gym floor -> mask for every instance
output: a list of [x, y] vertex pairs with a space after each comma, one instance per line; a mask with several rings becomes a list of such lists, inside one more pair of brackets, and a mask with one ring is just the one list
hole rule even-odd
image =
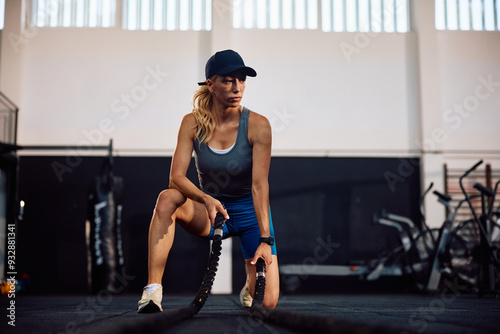
[[[147, 333], [235, 333], [239, 334], [317, 332], [308, 327], [300, 328], [289, 321], [279, 324], [254, 318], [242, 308], [237, 295], [211, 295], [199, 313], [192, 318], [169, 326], [161, 325], [153, 330], [137, 330], [138, 324], [166, 315], [170, 310], [185, 307], [192, 301], [192, 296], [165, 295], [163, 301], [164, 312], [160, 314], [136, 314], [137, 295], [101, 295], [20, 295], [16, 296], [15, 329], [8, 324], [9, 319], [4, 316], [0, 324], [0, 333], [116, 333], [120, 332]], [[462, 333], [500, 333], [500, 300], [492, 296], [467, 295], [456, 292], [451, 288], [438, 294], [425, 296], [420, 294], [350, 294], [320, 295], [283, 295], [276, 310], [322, 318], [331, 318], [328, 332], [339, 333], [424, 333], [428, 334], [441, 333], [457, 334]], [[8, 297], [2, 297], [2, 305], [8, 305]]]

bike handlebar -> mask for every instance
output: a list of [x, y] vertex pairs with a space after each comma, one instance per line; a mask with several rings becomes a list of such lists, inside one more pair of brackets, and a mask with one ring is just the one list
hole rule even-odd
[[432, 188], [434, 184], [433, 183], [432, 181], [430, 184], [423, 194], [422, 197], [426, 197], [425, 196]]
[[500, 179], [496, 182], [495, 187], [493, 192], [495, 196], [496, 195], [498, 191], [498, 188], [500, 184]]
[[486, 187], [479, 183], [475, 183], [474, 186], [474, 188], [481, 192], [489, 197], [493, 197], [495, 193], [493, 190], [487, 187]]
[[424, 200], [429, 191], [431, 190], [434, 184], [431, 182], [427, 189], [424, 192], [421, 196], [420, 198], [419, 207], [421, 219], [421, 222], [422, 226], [427, 226], [426, 223], [426, 218], [424, 208]]
[[467, 176], [479, 166], [483, 163], [483, 160], [482, 160], [478, 161], [478, 162], [463, 174], [461, 178], [465, 177]]
[[450, 202], [452, 199], [452, 197], [448, 195], [444, 194], [441, 193], [435, 190], [434, 192], [433, 190], [433, 194], [434, 194], [440, 198], [438, 199], [440, 199], [445, 202]]
[[[488, 238], [488, 233], [483, 225], [480, 220], [465, 189], [463, 185], [462, 180], [471, 172], [476, 169], [479, 165], [483, 163], [483, 160], [480, 160], [463, 175], [459, 179], [459, 184], [462, 191], [464, 195], [470, 209], [472, 213], [474, 221], [479, 228], [481, 235], [482, 235], [481, 240], [485, 240], [488, 246], [491, 247], [491, 243]], [[491, 214], [493, 204], [490, 208], [488, 213], [484, 212], [484, 204], [483, 207], [483, 214], [489, 217]], [[475, 184], [474, 186], [477, 190], [478, 189]], [[495, 198], [493, 195], [493, 200]]]
[[476, 213], [468, 195], [463, 185], [463, 179], [467, 176], [473, 171], [480, 165], [483, 163], [483, 160], [480, 160], [473, 166], [462, 175], [459, 179], [459, 184], [463, 194], [464, 194], [465, 198], [474, 217], [474, 220], [478, 222], [479, 221]]
[[494, 189], [492, 192], [490, 208], [489, 208], [487, 216], [491, 218], [494, 211], [493, 211], [496, 199], [497, 191], [498, 193], [498, 189], [500, 182], [500, 178], [496, 183]]

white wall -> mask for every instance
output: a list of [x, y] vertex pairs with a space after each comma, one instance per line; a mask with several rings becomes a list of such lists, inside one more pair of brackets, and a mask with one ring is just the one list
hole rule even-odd
[[[337, 154], [342, 151], [360, 150], [367, 154], [371, 151], [392, 150], [407, 151], [410, 147], [410, 137], [419, 131], [418, 123], [409, 121], [417, 111], [409, 105], [409, 83], [416, 78], [409, 78], [407, 68], [415, 65], [407, 54], [406, 41], [412, 38], [412, 34], [383, 34], [375, 35], [362, 43], [354, 38], [358, 35], [347, 33], [325, 33], [318, 31], [257, 31], [239, 30], [232, 33], [232, 46], [246, 55], [260, 71], [258, 78], [249, 80], [247, 99], [257, 111], [261, 111], [271, 119], [276, 119], [274, 146], [275, 152], [287, 152], [294, 154], [310, 151], [326, 154]], [[280, 123], [280, 114], [288, 115]]]
[[[183, 114], [190, 112], [192, 92], [197, 89], [196, 82], [203, 79], [203, 64], [210, 55], [210, 46], [203, 42], [209, 33], [191, 32], [131, 32], [114, 29], [85, 30], [77, 29], [38, 29], [38, 34], [25, 45], [23, 63], [22, 108], [19, 139], [22, 144], [78, 145], [86, 141], [96, 144], [105, 144], [108, 137], [113, 137], [116, 149], [125, 154], [138, 150], [170, 152], [174, 147], [177, 128]], [[412, 65], [405, 49], [406, 40], [412, 35], [381, 35], [374, 37], [367, 47], [346, 57], [339, 46], [345, 43], [356, 47], [352, 34], [330, 34], [314, 31], [233, 31], [231, 39], [225, 47], [237, 49], [244, 57], [246, 62], [259, 72], [256, 78], [249, 78], [244, 102], [248, 107], [269, 117], [275, 129], [274, 150], [293, 154], [308, 151], [360, 150], [364, 151], [392, 149], [405, 151], [410, 147], [411, 136], [418, 131], [418, 123], [409, 121], [417, 111], [409, 105], [409, 82], [416, 80], [407, 76], [407, 67]], [[111, 130], [102, 131], [102, 139], [95, 130], [104, 119], [109, 119]], [[149, 78], [151, 70], [161, 72], [160, 81]], [[145, 92], [143, 80], [155, 88]], [[131, 101], [127, 106], [123, 94], [130, 95]]]
[[165, 32], [155, 33], [122, 31], [115, 29], [82, 30], [78, 29], [39, 29], [38, 35], [26, 44], [22, 93], [22, 116], [20, 120], [20, 143], [25, 144], [78, 145], [85, 142], [97, 145], [105, 145], [111, 136], [117, 150], [164, 150], [171, 151], [175, 145], [177, 129], [183, 114], [190, 112], [191, 95], [197, 88], [196, 82], [203, 79], [200, 56], [209, 54], [203, 47], [203, 40], [208, 33], [186, 32], [169, 34]]
[[500, 101], [500, 32], [492, 33], [464, 32], [443, 32], [438, 35], [440, 47], [440, 67], [442, 100], [443, 126], [448, 137], [442, 147], [446, 150], [462, 149], [477, 150], [500, 150]]

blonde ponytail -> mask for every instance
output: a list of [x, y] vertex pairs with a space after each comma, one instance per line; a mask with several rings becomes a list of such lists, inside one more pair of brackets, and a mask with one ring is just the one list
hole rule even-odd
[[212, 137], [215, 127], [215, 120], [211, 112], [213, 104], [213, 98], [207, 86], [203, 84], [199, 89], [193, 96], [193, 113], [196, 119], [197, 127], [196, 135], [200, 143], [208, 143]]

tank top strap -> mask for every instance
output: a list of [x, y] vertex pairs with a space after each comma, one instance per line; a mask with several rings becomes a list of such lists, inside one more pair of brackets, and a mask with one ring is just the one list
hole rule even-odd
[[240, 119], [239, 129], [237, 137], [237, 141], [242, 140], [244, 140], [244, 143], [248, 143], [248, 123], [250, 111], [248, 108], [244, 107], [243, 106], [241, 114]]

